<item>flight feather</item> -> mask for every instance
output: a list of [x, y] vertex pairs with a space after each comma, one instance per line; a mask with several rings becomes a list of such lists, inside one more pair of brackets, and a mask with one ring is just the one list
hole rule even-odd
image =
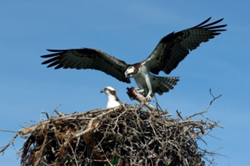
[[79, 49], [57, 50], [48, 49], [48, 51], [53, 52], [52, 54], [44, 55], [40, 57], [46, 58], [50, 58], [42, 63], [43, 64], [48, 64], [47, 68], [48, 67], [53, 67], [56, 69], [63, 68], [68, 69], [66, 68], [81, 69], [92, 69], [99, 70], [116, 78], [121, 81], [128, 83], [130, 83], [130, 82], [129, 78], [125, 78], [124, 73], [126, 70], [128, 66], [125, 62], [107, 54], [102, 51], [96, 49], [87, 48], [83, 48]]
[[167, 35], [160, 40], [158, 44], [149, 57], [145, 60], [145, 64], [149, 69], [152, 73], [157, 74], [161, 71], [166, 72], [164, 73], [169, 74], [172, 70], [176, 68], [181, 61], [189, 54], [189, 52], [197, 48], [201, 43], [206, 42], [210, 39], [214, 38], [215, 36], [220, 34], [221, 31], [226, 31], [226, 29], [222, 29], [227, 26], [225, 24], [221, 25], [216, 25], [224, 19], [220, 19], [211, 23], [207, 23], [210, 21], [211, 17], [196, 26], [177, 32], [173, 32]]

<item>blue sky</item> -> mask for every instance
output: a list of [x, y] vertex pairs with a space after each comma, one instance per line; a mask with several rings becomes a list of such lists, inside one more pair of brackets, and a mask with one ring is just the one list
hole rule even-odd
[[[42, 65], [40, 56], [48, 53], [45, 49], [64, 49], [86, 47], [97, 48], [129, 63], [137, 62], [145, 59], [153, 50], [161, 38], [171, 32], [185, 29], [194, 26], [212, 16], [212, 21], [223, 18], [228, 30], [207, 43], [202, 44], [199, 48], [190, 53], [169, 76], [180, 76], [180, 81], [175, 89], [166, 94], [157, 97], [160, 106], [174, 115], [176, 110], [181, 111], [184, 117], [205, 109], [212, 98], [208, 92], [211, 87], [214, 95], [222, 94], [222, 97], [215, 101], [206, 116], [214, 120], [219, 120], [224, 129], [216, 128], [210, 134], [220, 138], [204, 137], [208, 145], [200, 144], [210, 151], [216, 150], [227, 157], [217, 156], [214, 161], [219, 165], [248, 165], [250, 156], [248, 138], [250, 137], [248, 123], [250, 115], [249, 108], [249, 88], [250, 78], [249, 74], [250, 68], [248, 64], [250, 59], [248, 51], [250, 38], [248, 17], [250, 13], [248, 8], [249, 2], [245, 0], [240, 2], [234, 1], [221, 2], [215, 1], [163, 1], [133, 0], [121, 1], [112, 0], [104, 1], [99, 0], [86, 2], [78, 0], [72, 1], [55, 0], [51, 1], [28, 1], [0, 1], [0, 45], [1, 49], [0, 72], [1, 79], [0, 84], [0, 129], [17, 130], [24, 126], [38, 122], [41, 116], [41, 110], [50, 113], [61, 103], [60, 111], [66, 113], [75, 111], [82, 112], [97, 108], [105, 108], [107, 100], [105, 94], [100, 94], [100, 90], [106, 86], [111, 86], [117, 89], [118, 96], [122, 102], [132, 103], [126, 95], [126, 87], [136, 86], [134, 81], [130, 85], [118, 81], [114, 78], [98, 71], [90, 70], [59, 70], [49, 69]], [[19, 165], [20, 160], [15, 153], [22, 147], [23, 139], [19, 139], [14, 146], [7, 149], [4, 155], [0, 157], [0, 165]], [[4, 146], [15, 134], [7, 133], [0, 132], [0, 146]]]

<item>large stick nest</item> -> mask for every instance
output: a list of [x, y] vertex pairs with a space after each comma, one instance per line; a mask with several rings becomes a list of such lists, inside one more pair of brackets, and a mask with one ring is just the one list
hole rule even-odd
[[128, 166], [135, 165], [158, 165], [181, 166], [200, 166], [205, 164], [204, 160], [205, 156], [208, 152], [199, 148], [197, 142], [202, 136], [206, 135], [207, 131], [219, 125], [217, 122], [197, 121], [191, 119], [192, 116], [184, 119], [178, 114], [179, 118], [173, 118], [165, 111], [157, 111], [151, 112], [147, 109], [140, 106], [132, 106], [124, 104], [118, 107], [109, 109], [98, 109], [83, 113], [74, 113], [65, 115], [58, 112], [58, 116], [52, 116], [47, 119], [40, 122], [39, 125], [29, 127], [27, 131], [22, 130], [22, 134], [30, 133], [23, 146], [21, 160], [22, 165], [65, 165], [69, 166], [78, 165], [78, 166], [89, 165], [99, 166], [106, 165]]

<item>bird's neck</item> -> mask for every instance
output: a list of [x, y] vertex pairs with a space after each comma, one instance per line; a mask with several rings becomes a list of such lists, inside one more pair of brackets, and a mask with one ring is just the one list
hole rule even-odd
[[108, 101], [112, 101], [110, 102], [114, 101], [118, 102], [119, 100], [116, 96], [112, 95], [108, 95]]
[[108, 102], [107, 106], [108, 108], [111, 107], [115, 107], [121, 104], [119, 101], [119, 100], [116, 96], [112, 95], [108, 95]]

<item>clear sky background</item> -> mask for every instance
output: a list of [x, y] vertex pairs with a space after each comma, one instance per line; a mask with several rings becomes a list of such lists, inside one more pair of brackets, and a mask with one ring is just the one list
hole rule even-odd
[[[250, 59], [248, 54], [250, 36], [249, 7], [249, 2], [245, 0], [240, 1], [202, 1], [198, 0], [188, 1], [167, 1], [129, 0], [125, 1], [109, 0], [104, 1], [100, 0], [85, 2], [81, 0], [69, 1], [58, 0], [50, 1], [46, 0], [40, 1], [2, 1], [0, 3], [0, 51], [0, 129], [17, 130], [24, 126], [38, 122], [41, 116], [41, 111], [47, 111], [50, 115], [58, 105], [63, 104], [58, 110], [64, 113], [70, 113], [74, 111], [83, 112], [93, 109], [106, 107], [107, 98], [104, 94], [100, 94], [100, 90], [108, 85], [117, 89], [118, 96], [122, 102], [132, 103], [126, 93], [126, 87], [136, 86], [134, 81], [130, 84], [123, 83], [99, 71], [89, 70], [75, 70], [66, 69], [55, 70], [40, 64], [43, 60], [40, 56], [48, 53], [45, 49], [65, 49], [87, 47], [100, 49], [131, 64], [145, 59], [153, 50], [162, 37], [174, 31], [182, 30], [196, 25], [211, 16], [213, 21], [221, 18], [225, 18], [222, 23], [228, 24], [227, 31], [206, 43], [190, 53], [169, 76], [180, 76], [180, 81], [173, 91], [157, 97], [160, 106], [174, 115], [176, 110], [181, 111], [184, 117], [205, 109], [212, 98], [208, 91], [211, 87], [214, 95], [222, 94], [222, 97], [215, 101], [206, 116], [214, 120], [219, 120], [224, 129], [217, 128], [209, 133], [220, 139], [205, 137], [207, 144], [199, 143], [208, 150], [217, 152], [227, 157], [219, 156], [215, 157], [215, 162], [219, 165], [242, 166], [249, 165], [250, 152], [249, 137], [250, 137], [249, 124], [250, 113], [249, 108]], [[15, 166], [21, 162], [16, 153], [22, 146], [24, 139], [20, 138], [14, 145], [9, 147], [4, 154], [0, 156], [0, 165]], [[0, 132], [0, 146], [7, 144], [15, 134]]]

